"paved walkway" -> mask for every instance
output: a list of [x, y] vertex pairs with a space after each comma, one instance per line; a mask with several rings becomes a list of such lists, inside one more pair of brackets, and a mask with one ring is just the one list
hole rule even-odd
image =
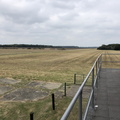
[[94, 115], [92, 119], [93, 120], [120, 120], [120, 69], [106, 69], [106, 68], [101, 70], [101, 73], [99, 81], [99, 86], [96, 92], [97, 94], [95, 104], [99, 105], [97, 106], [99, 107], [95, 110]]

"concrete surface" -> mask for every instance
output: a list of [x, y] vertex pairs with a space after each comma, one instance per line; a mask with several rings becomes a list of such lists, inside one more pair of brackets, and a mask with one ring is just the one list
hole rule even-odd
[[98, 109], [97, 107], [91, 119], [92, 120], [120, 120], [120, 69], [111, 69], [105, 68], [101, 70], [101, 72], [99, 82], [98, 88], [95, 93], [96, 94], [95, 99], [96, 97], [95, 104], [98, 105]]

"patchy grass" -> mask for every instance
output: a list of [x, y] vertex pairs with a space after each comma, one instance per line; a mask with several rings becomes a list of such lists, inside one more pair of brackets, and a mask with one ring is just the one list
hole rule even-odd
[[[50, 97], [47, 98], [39, 101], [33, 102], [29, 102], [31, 101], [23, 103], [17, 102], [11, 102], [5, 103], [0, 105], [0, 120], [29, 120], [30, 118], [30, 113], [33, 112], [34, 112], [34, 119], [37, 120], [60, 120], [61, 117], [69, 104], [71, 100], [71, 98], [67, 97], [60, 98], [56, 98], [56, 103], [55, 101], [56, 107], [56, 109], [54, 110], [52, 110], [51, 99]], [[74, 107], [72, 111], [71, 112], [69, 119], [70, 120], [72, 120], [78, 117], [77, 115], [76, 117], [76, 112], [78, 116], [78, 102], [77, 102]], [[86, 100], [83, 101], [83, 106], [85, 106], [86, 102]]]
[[[103, 62], [102, 67], [105, 68], [120, 68], [120, 51], [107, 51], [106, 50], [105, 55], [104, 54], [102, 58]], [[115, 54], [117, 55], [110, 55], [112, 54], [116, 53]]]
[[[73, 84], [74, 73], [78, 74], [87, 75], [95, 60], [98, 56], [100, 54], [106, 52], [94, 49], [89, 49], [67, 50], [37, 50], [17, 49], [16, 50], [10, 49], [0, 49], [0, 77], [3, 78], [9, 78], [20, 79], [21, 83], [15, 85], [16, 89], [27, 84], [31, 81], [35, 80], [40, 81], [60, 82], [62, 83], [66, 82], [69, 86], [72, 82]], [[67, 97], [60, 98], [56, 98], [56, 109], [54, 112], [51, 108], [51, 96], [50, 96], [46, 98], [45, 99], [34, 102], [29, 101], [27, 102], [1, 102], [0, 107], [0, 120], [28, 120], [30, 112], [34, 112], [35, 114], [34, 113], [35, 120], [59, 120], [62, 115], [67, 107], [71, 100], [71, 98]], [[73, 114], [74, 118], [78, 118], [74, 115], [77, 113], [77, 104], [71, 114]], [[85, 99], [83, 103], [85, 105], [86, 101]], [[118, 59], [118, 56], [116, 56], [116, 59]], [[73, 120], [72, 116], [70, 120]], [[83, 75], [81, 79], [83, 80]]]
[[[52, 110], [51, 99], [50, 97], [47, 98], [39, 101], [33, 102], [19, 103], [17, 102], [5, 103], [0, 106], [0, 120], [29, 120], [30, 113], [33, 112], [34, 112], [34, 119], [37, 120], [59, 120], [62, 115], [63, 114], [71, 99], [67, 97], [65, 99], [65, 97], [61, 99], [56, 99], [56, 110]], [[61, 109], [62, 107], [62, 111]]]
[[72, 82], [74, 73], [81, 74], [87, 74], [91, 67], [97, 57], [101, 52], [94, 49], [90, 49], [72, 50], [25, 50], [18, 50], [20, 49], [16, 50], [5, 50], [3, 54], [3, 51], [0, 51], [0, 69], [0, 77], [7, 77], [16, 79], [29, 80], [51, 81], [60, 82]]

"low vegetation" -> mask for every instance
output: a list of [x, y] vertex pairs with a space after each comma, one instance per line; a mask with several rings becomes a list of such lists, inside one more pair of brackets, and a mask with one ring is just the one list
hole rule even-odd
[[[66, 82], [69, 84], [73, 84], [73, 79], [74, 73], [87, 75], [95, 60], [98, 56], [99, 54], [104, 53], [107, 51], [103, 51], [94, 49], [74, 49], [60, 50], [46, 49], [42, 50], [38, 49], [0, 49], [0, 77], [3, 78], [13, 78], [17, 80], [21, 80], [21, 83], [16, 85], [15, 87], [19, 87], [19, 88], [24, 85], [31, 81], [45, 81], [65, 83]], [[25, 120], [29, 119], [29, 114], [30, 112], [34, 112], [35, 118], [35, 120], [59, 120], [62, 115], [70, 102], [72, 98], [68, 97], [56, 98], [56, 110], [54, 111], [52, 110], [51, 105], [51, 97], [49, 96], [41, 100], [36, 101], [18, 102], [7, 102], [1, 101], [0, 106], [0, 120]], [[73, 114], [77, 112], [77, 111], [76, 107], [73, 112]], [[87, 100], [84, 100], [83, 104], [85, 104]], [[70, 120], [73, 120], [72, 116]], [[113, 52], [114, 54], [114, 51], [110, 51]]]
[[15, 49], [17, 50], [9, 49], [10, 50], [5, 49], [1, 49], [0, 52], [0, 77], [6, 78], [7, 77], [9, 78], [20, 79], [24, 81], [33, 80], [47, 81], [62, 82], [62, 83], [67, 82], [72, 82], [74, 73], [79, 74], [87, 74], [91, 67], [97, 57], [101, 52], [94, 49], [90, 49], [66, 50], [39, 50]]
[[0, 45], [0, 48], [3, 49], [20, 49], [18, 48], [25, 49], [42, 49], [49, 48], [53, 48], [56, 49], [54, 48], [59, 49], [74, 48], [74, 49], [77, 48], [78, 49], [80, 47], [76, 46], [59, 46], [45, 45], [39, 45], [25, 44], [8, 44], [4, 45]]
[[107, 45], [103, 45], [97, 48], [99, 50], [120, 50], [120, 44], [111, 44]]

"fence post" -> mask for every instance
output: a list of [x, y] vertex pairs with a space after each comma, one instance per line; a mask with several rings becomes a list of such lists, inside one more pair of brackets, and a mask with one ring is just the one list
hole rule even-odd
[[64, 85], [64, 96], [66, 96], [66, 82]]
[[78, 101], [79, 99], [79, 109], [78, 118], [79, 116], [78, 120], [82, 120], [82, 92], [81, 90], [79, 97]]
[[102, 54], [100, 57], [100, 69], [101, 71], [102, 63]]
[[55, 109], [55, 98], [53, 93], [52, 95], [52, 107], [54, 111]]
[[94, 69], [93, 67], [92, 74], [92, 87], [93, 91], [92, 100], [92, 107], [94, 110]]
[[100, 58], [98, 58], [98, 68], [100, 68]]
[[97, 64], [99, 63], [97, 61], [96, 64], [96, 75], [97, 77], [98, 68]]
[[76, 72], [74, 75], [74, 84], [76, 84]]
[[98, 60], [96, 63], [96, 83], [95, 87], [98, 88], [98, 79], [99, 75], [98, 70], [99, 72], [98, 64]]
[[34, 116], [33, 118], [34, 113], [32, 111], [30, 114], [30, 120], [34, 120]]

